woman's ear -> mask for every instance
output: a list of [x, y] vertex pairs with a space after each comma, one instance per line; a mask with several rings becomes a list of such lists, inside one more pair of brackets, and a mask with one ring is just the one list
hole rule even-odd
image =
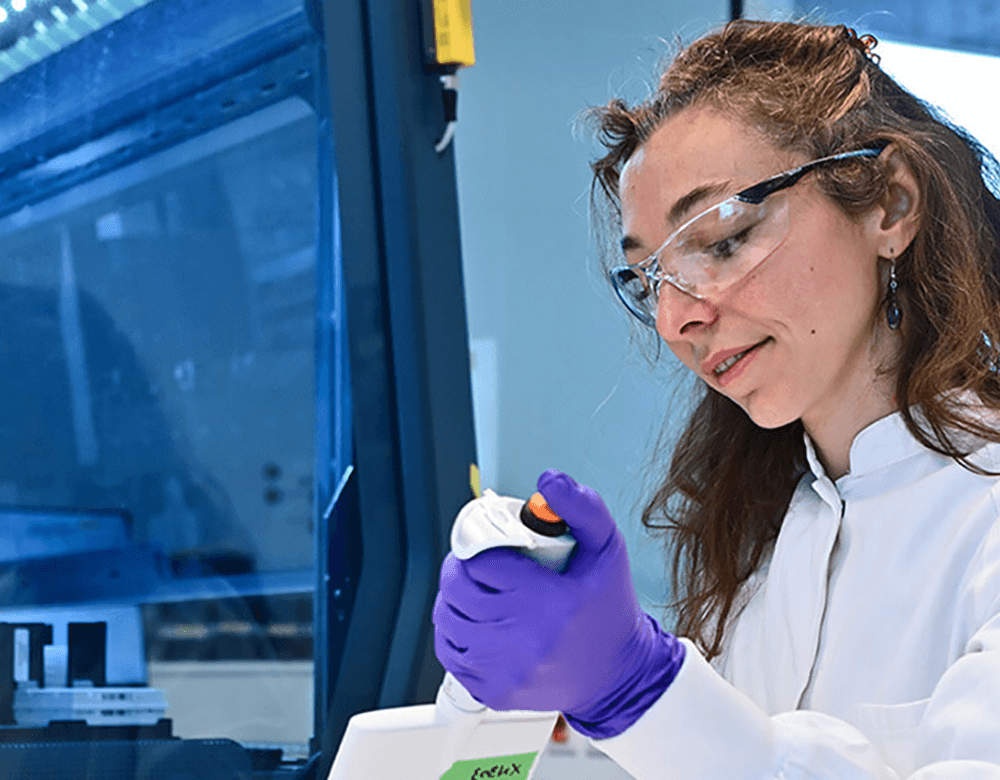
[[912, 242], [919, 227], [921, 206], [921, 194], [916, 178], [896, 146], [891, 144], [881, 154], [887, 168], [888, 184], [883, 200], [874, 209], [869, 224], [874, 233], [873, 237], [878, 255], [882, 257], [898, 257]]

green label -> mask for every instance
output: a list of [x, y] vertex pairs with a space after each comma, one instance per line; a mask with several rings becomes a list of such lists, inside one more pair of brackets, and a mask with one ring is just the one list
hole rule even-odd
[[453, 764], [451, 768], [442, 775], [440, 780], [490, 780], [494, 778], [519, 778], [525, 780], [536, 757], [538, 752], [532, 752], [523, 754], [498, 757], [458, 761]]

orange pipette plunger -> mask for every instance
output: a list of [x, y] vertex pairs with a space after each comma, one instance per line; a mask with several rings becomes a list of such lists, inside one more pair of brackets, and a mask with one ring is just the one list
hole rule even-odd
[[520, 512], [520, 517], [523, 524], [536, 533], [551, 537], [561, 536], [569, 531], [568, 525], [558, 515], [554, 513], [540, 493], [535, 492], [523, 506]]

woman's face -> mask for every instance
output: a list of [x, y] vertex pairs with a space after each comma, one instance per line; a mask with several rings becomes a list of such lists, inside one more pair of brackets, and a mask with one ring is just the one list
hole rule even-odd
[[[708, 384], [740, 405], [758, 425], [770, 429], [801, 418], [807, 426], [852, 415], [853, 407], [870, 405], [879, 368], [890, 362], [897, 344], [886, 327], [882, 301], [886, 284], [880, 278], [878, 257], [885, 241], [881, 212], [851, 219], [818, 189], [811, 174], [787, 191], [789, 202], [788, 230], [782, 242], [758, 267], [719, 293], [699, 300], [666, 283], [660, 285], [656, 329], [678, 358]], [[776, 149], [761, 133], [710, 108], [689, 108], [666, 120], [626, 164], [619, 183], [628, 262], [639, 263], [655, 251], [680, 223], [751, 185], [809, 160], [800, 154]], [[667, 217], [676, 201], [694, 190], [707, 187], [712, 192], [671, 224]]]

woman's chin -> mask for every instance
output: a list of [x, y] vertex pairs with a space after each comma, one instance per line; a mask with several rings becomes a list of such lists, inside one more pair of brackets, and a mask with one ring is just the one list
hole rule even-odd
[[791, 412], [787, 408], [783, 408], [763, 402], [763, 399], [757, 399], [751, 398], [739, 404], [756, 425], [765, 429], [776, 429], [789, 424], [799, 419], [801, 415]]

